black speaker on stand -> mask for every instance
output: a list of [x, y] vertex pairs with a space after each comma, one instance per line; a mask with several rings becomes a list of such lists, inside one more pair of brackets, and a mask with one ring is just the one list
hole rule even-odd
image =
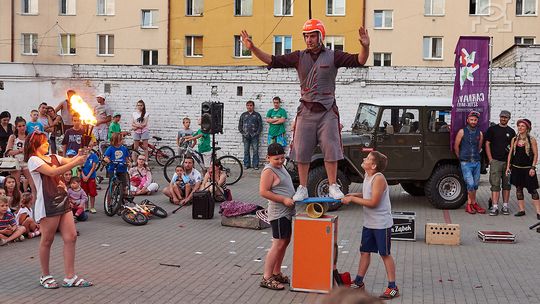
[[[215, 138], [215, 134], [219, 133], [223, 134], [223, 120], [224, 104], [221, 102], [203, 102], [201, 108], [201, 130], [205, 133], [212, 134], [212, 148], [211, 161], [213, 165], [216, 159]], [[216, 171], [212, 170], [212, 197], [215, 201], [215, 185], [215, 172]]]

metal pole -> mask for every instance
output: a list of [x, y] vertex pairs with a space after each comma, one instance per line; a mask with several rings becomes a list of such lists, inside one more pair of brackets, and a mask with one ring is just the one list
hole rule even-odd
[[307, 19], [312, 19], [312, 11], [311, 0], [309, 0], [308, 4], [309, 8], [309, 18]]
[[493, 38], [491, 35], [490, 40], [490, 50], [489, 58], [490, 56], [489, 73], [489, 99], [488, 97], [489, 105], [489, 117], [491, 117], [492, 96], [492, 76], [493, 68], [492, 70], [493, 56]]

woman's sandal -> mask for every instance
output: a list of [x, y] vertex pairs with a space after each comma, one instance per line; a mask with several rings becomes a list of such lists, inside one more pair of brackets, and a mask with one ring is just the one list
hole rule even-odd
[[40, 279], [40, 285], [46, 289], [56, 289], [60, 287], [52, 275], [49, 275], [45, 276], [41, 276]]
[[64, 278], [62, 285], [62, 287], [88, 287], [93, 286], [93, 283], [84, 279], [80, 278], [79, 279], [77, 275], [74, 275], [73, 278], [69, 279], [68, 278]]
[[284, 284], [290, 284], [290, 278], [286, 276], [282, 274], [284, 273], [281, 273], [273, 275], [273, 278], [278, 282]]
[[266, 288], [273, 290], [283, 290], [285, 287], [273, 277], [268, 278], [270, 279], [265, 279], [263, 276], [261, 283], [260, 281], [260, 286]]

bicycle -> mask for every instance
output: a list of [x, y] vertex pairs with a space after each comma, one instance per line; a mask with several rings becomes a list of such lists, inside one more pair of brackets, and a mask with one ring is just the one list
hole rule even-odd
[[[155, 145], [148, 142], [148, 159], [154, 157], [157, 163], [161, 166], [165, 166], [168, 160], [176, 155], [175, 151], [171, 147], [164, 145], [166, 146], [157, 147], [157, 145], [163, 138], [156, 136], [151, 137], [156, 141]], [[129, 151], [133, 161], [135, 162], [138, 156], [141, 155], [142, 147], [135, 151], [133, 144], [127, 147]]]
[[[109, 216], [113, 216], [118, 213], [119, 209], [123, 204], [126, 189], [122, 187], [122, 181], [118, 178], [117, 174], [118, 166], [125, 163], [116, 161], [110, 161], [113, 167], [113, 171], [110, 175], [109, 183], [106, 191], [104, 197], [104, 208], [105, 214]], [[130, 185], [124, 185], [127, 187]]]
[[[182, 166], [186, 155], [191, 155], [194, 161], [194, 168], [203, 174], [206, 170], [206, 166], [203, 155], [190, 146], [182, 148], [181, 154], [175, 156], [168, 160], [163, 169], [165, 179], [169, 182], [174, 174], [175, 173], [175, 169], [178, 165]], [[243, 172], [243, 166], [239, 159], [231, 155], [225, 155], [217, 158], [217, 160], [220, 161], [223, 168], [227, 175], [226, 185], [232, 185], [236, 183], [241, 179]], [[221, 147], [216, 147], [216, 151], [220, 151]]]

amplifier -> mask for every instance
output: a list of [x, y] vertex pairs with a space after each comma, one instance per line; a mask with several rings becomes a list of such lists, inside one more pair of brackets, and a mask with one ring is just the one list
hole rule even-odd
[[416, 241], [416, 220], [415, 222], [416, 213], [408, 211], [393, 211], [392, 214], [394, 224], [391, 229], [391, 240], [399, 240]]
[[212, 219], [214, 215], [214, 211], [215, 203], [213, 197], [209, 191], [197, 191], [193, 193], [192, 203], [193, 201], [192, 212], [192, 219]]

